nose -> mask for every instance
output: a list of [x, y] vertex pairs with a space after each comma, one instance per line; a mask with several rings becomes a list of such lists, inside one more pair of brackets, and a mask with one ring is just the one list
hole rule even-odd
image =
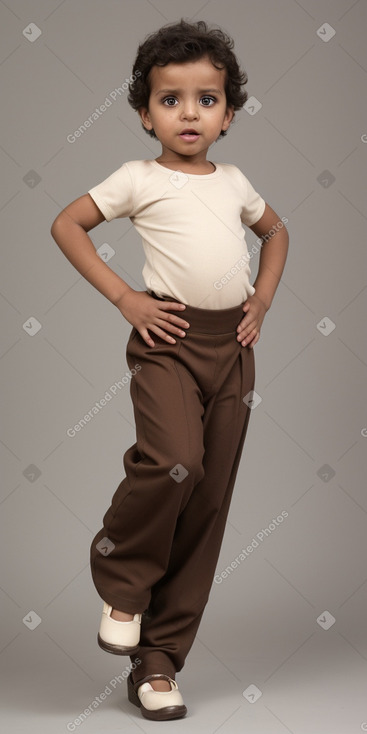
[[199, 115], [198, 106], [196, 102], [192, 99], [187, 99], [183, 101], [182, 113], [182, 117], [186, 119], [197, 119]]

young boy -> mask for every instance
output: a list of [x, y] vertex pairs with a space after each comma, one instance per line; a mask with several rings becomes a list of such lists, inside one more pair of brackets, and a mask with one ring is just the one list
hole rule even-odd
[[[136, 442], [124, 455], [125, 478], [121, 481], [90, 549], [93, 582], [104, 603], [98, 642], [106, 651], [129, 656], [133, 666], [128, 679], [128, 696], [146, 718], [161, 720], [183, 717], [187, 710], [175, 680], [193, 643], [209, 596], [248, 424], [255, 374], [253, 349], [282, 274], [288, 250], [288, 234], [281, 220], [235, 165], [207, 161], [208, 148], [227, 133], [236, 111], [245, 104], [247, 75], [238, 67], [231, 39], [219, 29], [209, 30], [203, 20], [193, 24], [182, 21], [155, 32], [138, 47], [128, 101], [140, 116], [144, 131], [161, 142], [162, 152], [155, 160], [128, 161], [86, 194], [69, 204], [54, 221], [50, 232], [73, 266], [116, 307], [133, 327], [125, 351], [132, 376], [130, 386], [136, 424]], [[129, 216], [142, 237], [146, 259], [143, 271], [146, 292], [134, 291], [98, 257], [87, 232], [105, 220]], [[261, 250], [259, 271], [253, 287], [249, 281], [249, 257], [242, 222], [265, 240]]]

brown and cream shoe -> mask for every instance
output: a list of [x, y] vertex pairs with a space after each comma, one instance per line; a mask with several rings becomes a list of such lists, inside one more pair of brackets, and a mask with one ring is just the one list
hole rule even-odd
[[142, 613], [136, 613], [131, 621], [123, 622], [111, 618], [112, 606], [104, 602], [102, 615], [99, 632], [97, 637], [99, 646], [106, 651], [114, 654], [123, 655], [129, 655], [138, 652], [141, 626]]
[[[129, 701], [139, 707], [143, 716], [148, 719], [162, 721], [184, 717], [187, 713], [187, 709], [184, 703], [176, 681], [172, 679], [166, 674], [151, 674], [133, 684], [132, 674], [127, 678], [128, 696]], [[152, 679], [163, 679], [169, 682], [171, 686], [171, 691], [155, 691], [148, 681]]]

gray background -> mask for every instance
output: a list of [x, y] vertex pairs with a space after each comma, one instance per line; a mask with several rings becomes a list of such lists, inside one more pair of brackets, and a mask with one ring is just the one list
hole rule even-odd
[[[112, 688], [111, 681], [125, 670], [130, 659], [105, 654], [95, 643], [102, 607], [89, 572], [89, 546], [123, 474], [122, 455], [136, 438], [128, 385], [72, 439], [65, 434], [126, 371], [125, 345], [132, 326], [71, 266], [50, 236], [50, 225], [61, 209], [129, 160], [158, 157], [162, 148], [143, 131], [124, 94], [73, 144], [66, 139], [129, 75], [138, 44], [149, 33], [182, 17], [220, 25], [234, 38], [236, 54], [249, 75], [248, 92], [263, 105], [255, 114], [239, 111], [227, 137], [211, 147], [209, 160], [237, 164], [278, 215], [289, 218], [290, 247], [286, 268], [255, 348], [256, 390], [262, 402], [253, 410], [217, 569], [218, 575], [283, 511], [288, 514], [221, 583], [214, 583], [201, 626], [178, 682], [189, 711], [186, 719], [159, 725], [168, 731], [321, 734], [367, 731], [367, 503], [364, 480], [367, 447], [365, 318], [367, 301], [365, 244], [367, 127], [366, 112], [366, 0], [250, 0], [168, 1], [8, 0], [0, 3], [2, 132], [0, 156], [3, 185], [1, 195], [2, 264], [0, 282], [2, 315], [1, 372], [1, 456], [4, 479], [1, 486], [1, 652], [3, 711], [15, 732], [62, 732], [108, 686], [111, 692], [77, 730], [86, 732], [149, 731], [158, 728], [127, 701], [125, 681]], [[107, 242], [116, 252], [108, 264], [137, 291], [145, 289], [141, 274], [144, 261], [140, 238], [128, 218], [101, 225], [90, 234], [97, 249]], [[257, 238], [246, 229], [249, 249]], [[336, 32], [328, 41], [325, 22]], [[252, 259], [253, 283], [259, 256]], [[31, 337], [35, 318], [42, 327]], [[34, 40], [33, 22], [42, 33]], [[262, 691], [251, 698], [252, 684]]]

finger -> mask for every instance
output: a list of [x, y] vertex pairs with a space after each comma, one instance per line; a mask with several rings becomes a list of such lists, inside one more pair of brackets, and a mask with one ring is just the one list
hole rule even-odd
[[255, 327], [257, 322], [254, 316], [250, 316], [248, 313], [240, 322], [237, 327], [237, 331], [239, 332], [244, 330], [245, 329], [251, 329]]
[[[160, 325], [163, 330], [163, 328], [174, 334], [176, 334], [182, 337], [186, 336], [186, 332], [182, 329], [172, 323], [172, 324], [166, 321], [161, 318], [159, 318], [159, 323], [160, 321], [159, 327]], [[189, 326], [186, 321], [182, 323], [187, 327]]]
[[182, 310], [186, 308], [186, 305], [180, 302], [172, 301], [173, 302], [167, 301], [161, 301], [159, 305], [163, 308], [176, 309], [174, 308], [182, 309]]
[[142, 338], [147, 345], [151, 347], [154, 347], [155, 345], [154, 341], [151, 338], [147, 330], [146, 329], [142, 329], [139, 333]]
[[177, 310], [182, 311], [186, 309], [186, 305], [181, 303], [172, 302], [166, 301], [160, 301], [159, 304], [158, 308], [162, 309], [163, 310]]
[[256, 334], [256, 330], [254, 329], [242, 340], [241, 344], [244, 346], [250, 342], [251, 340], [252, 342], [252, 336], [255, 336]]
[[246, 328], [241, 329], [237, 337], [238, 341], [242, 341], [245, 337], [246, 338], [252, 333], [253, 329], [249, 329], [247, 325]]
[[240, 322], [239, 328], [237, 328], [240, 337], [239, 341], [246, 336], [247, 336], [254, 330], [256, 330], [257, 324], [257, 323], [256, 319], [252, 318], [251, 320], [246, 322], [246, 324], [243, 324], [243, 322]]
[[152, 325], [147, 327], [162, 339], [166, 341], [171, 344], [176, 344], [176, 341], [172, 336], [155, 324]]
[[251, 348], [255, 347], [254, 346], [258, 341], [260, 337], [260, 335], [261, 334], [257, 333], [256, 337], [250, 342], [247, 343], [247, 346]]
[[[165, 312], [164, 317], [163, 317], [160, 312], [160, 306], [158, 309], [158, 317], [161, 321], [165, 322], [166, 321], [176, 325], [182, 328], [182, 327], [189, 328], [190, 324], [187, 321], [172, 314], [166, 314]], [[163, 309], [164, 311], [167, 309]]]

